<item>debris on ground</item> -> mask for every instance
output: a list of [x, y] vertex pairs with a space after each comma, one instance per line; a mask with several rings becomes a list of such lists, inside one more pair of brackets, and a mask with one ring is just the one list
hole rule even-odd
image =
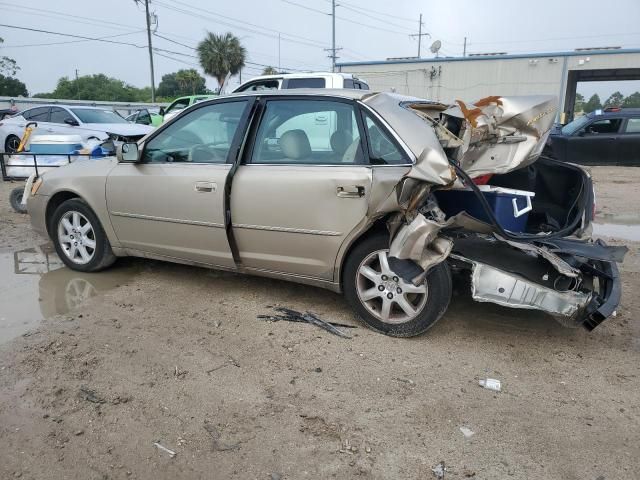
[[439, 479], [444, 479], [446, 468], [443, 460], [437, 464], [437, 465], [432, 468], [432, 471], [435, 477]]
[[479, 381], [479, 385], [484, 388], [487, 389], [499, 392], [500, 390], [501, 392], [501, 384], [500, 380], [489, 378], [485, 378], [487, 379], [480, 379]]
[[154, 442], [153, 445], [160, 450], [169, 454], [171, 458], [175, 457], [176, 456], [176, 452], [169, 449], [164, 446], [158, 442]]
[[326, 321], [321, 319], [314, 313], [307, 311], [303, 313], [284, 307], [273, 307], [275, 311], [279, 312], [279, 315], [258, 315], [257, 318], [274, 322], [284, 320], [284, 321], [309, 323], [343, 338], [352, 338], [350, 336], [337, 328], [337, 327], [346, 328], [357, 328], [357, 327], [350, 325]]
[[90, 389], [84, 386], [80, 388], [80, 395], [83, 399], [93, 403], [101, 404], [106, 403], [106, 400], [98, 395], [95, 391]]
[[235, 450], [240, 448], [240, 443], [237, 443], [230, 445], [225, 444], [220, 441], [221, 437], [220, 433], [212, 423], [205, 421], [203, 425], [204, 428], [210, 436], [212, 440], [212, 451], [226, 451]]
[[474, 433], [470, 428], [462, 426], [463, 427], [459, 427], [460, 431], [461, 431], [465, 438], [470, 438], [474, 435], [475, 431]]

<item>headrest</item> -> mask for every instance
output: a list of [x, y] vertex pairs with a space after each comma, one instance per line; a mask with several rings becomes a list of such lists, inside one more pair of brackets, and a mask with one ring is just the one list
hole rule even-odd
[[306, 134], [303, 130], [298, 129], [296, 130], [289, 130], [282, 135], [279, 142], [282, 152], [287, 158], [297, 160], [306, 158], [311, 155], [311, 149], [309, 140]]
[[339, 155], [343, 155], [346, 151], [353, 141], [351, 134], [344, 130], [338, 130], [332, 134], [330, 138], [330, 144], [332, 149], [335, 153]]

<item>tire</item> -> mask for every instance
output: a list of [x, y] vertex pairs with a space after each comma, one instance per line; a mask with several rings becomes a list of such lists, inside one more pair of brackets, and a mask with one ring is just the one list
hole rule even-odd
[[[112, 251], [110, 244], [98, 218], [86, 202], [78, 198], [73, 198], [62, 203], [55, 211], [51, 219], [49, 232], [58, 255], [65, 265], [73, 270], [84, 272], [94, 272], [102, 270], [113, 264], [116, 258]], [[87, 256], [82, 255], [83, 249]], [[89, 223], [89, 229], [85, 228]]]
[[10, 203], [13, 209], [17, 212], [22, 214], [26, 214], [27, 210], [26, 205], [22, 205], [22, 201], [24, 193], [24, 186], [22, 187], [17, 187], [12, 190], [10, 194]]
[[8, 135], [6, 139], [5, 140], [4, 151], [7, 153], [13, 153], [17, 152], [17, 148], [21, 141], [21, 140], [18, 136], [14, 135]]
[[[375, 282], [368, 277], [377, 272], [375, 265], [364, 273], [369, 261], [378, 262], [382, 252], [385, 259], [389, 244], [388, 236], [384, 234], [375, 234], [365, 239], [351, 251], [345, 263], [342, 276], [344, 296], [359, 318], [370, 328], [378, 332], [395, 337], [410, 337], [422, 334], [434, 325], [442, 316], [447, 309], [451, 298], [452, 290], [451, 276], [447, 262], [443, 262], [430, 269], [423, 286], [417, 287], [405, 282], [391, 271], [383, 283], [382, 277], [377, 277]], [[391, 303], [391, 309], [387, 320], [383, 321], [384, 311], [384, 303]], [[416, 313], [407, 314], [404, 306], [400, 304], [407, 305], [407, 300]], [[368, 301], [364, 301], [368, 295], [376, 295]], [[379, 270], [382, 274], [385, 270], [380, 264]], [[416, 293], [421, 287], [426, 293]], [[394, 297], [387, 302], [384, 297], [390, 298], [389, 294]]]

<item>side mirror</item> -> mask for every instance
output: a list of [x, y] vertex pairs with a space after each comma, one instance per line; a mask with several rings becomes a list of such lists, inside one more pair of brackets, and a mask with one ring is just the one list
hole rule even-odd
[[124, 143], [117, 146], [116, 151], [116, 157], [119, 163], [135, 163], [139, 161], [140, 157], [137, 143]]
[[64, 123], [69, 125], [72, 126], [79, 126], [79, 122], [74, 119], [70, 117], [69, 117], [64, 120]]
[[160, 107], [159, 111], [159, 115], [164, 116], [165, 114], [165, 109], [164, 107]]

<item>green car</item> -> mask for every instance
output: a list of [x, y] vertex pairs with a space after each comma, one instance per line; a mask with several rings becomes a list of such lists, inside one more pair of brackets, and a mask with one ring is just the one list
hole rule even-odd
[[177, 115], [181, 111], [186, 108], [192, 105], [200, 102], [218, 97], [218, 95], [193, 95], [191, 96], [186, 96], [180, 97], [175, 100], [165, 109], [160, 109], [160, 115], [164, 115], [164, 121], [166, 121]]

